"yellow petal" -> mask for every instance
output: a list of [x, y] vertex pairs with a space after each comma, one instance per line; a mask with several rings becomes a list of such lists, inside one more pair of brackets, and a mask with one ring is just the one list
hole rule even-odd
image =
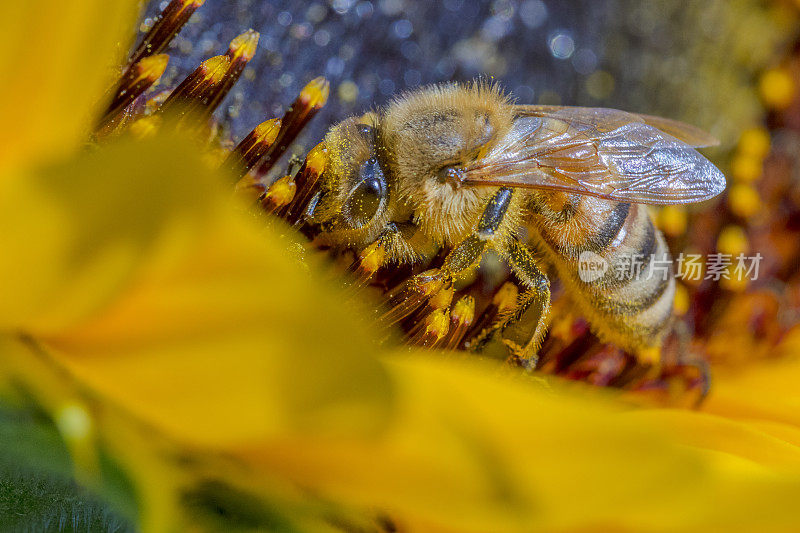
[[28, 163], [36, 163], [70, 153], [84, 142], [100, 100], [115, 74], [115, 67], [125, 53], [133, 35], [140, 2], [136, 0], [83, 0], [77, 1], [55, 0], [42, 0], [34, 2], [6, 1], [0, 8], [0, 71], [3, 81], [0, 85], [0, 114], [3, 118], [3, 127], [0, 133], [0, 176], [11, 168]]
[[800, 360], [797, 356], [800, 351], [800, 328], [794, 328], [772, 352], [773, 359], [763, 360], [738, 368], [718, 368], [715, 373], [710, 395], [703, 407], [704, 411], [733, 419], [788, 426], [800, 430]]
[[142, 264], [142, 256], [162, 243], [171, 234], [185, 234], [187, 243], [206, 227], [204, 219], [212, 208], [213, 177], [210, 171], [190, 155], [193, 149], [190, 145], [155, 139], [139, 145], [128, 140], [95, 152], [84, 153], [72, 161], [0, 183], [0, 246], [4, 251], [0, 263], [0, 329], [22, 329], [34, 335], [47, 335], [65, 328], [113, 300], [131, 281]]
[[[396, 383], [398, 416], [381, 440], [288, 439], [282, 442], [256, 443], [237, 454], [264, 472], [278, 472], [337, 501], [387, 509], [411, 530], [476, 531], [568, 531], [585, 529], [635, 531], [692, 531], [702, 527], [732, 530], [793, 526], [798, 523], [789, 503], [800, 495], [800, 451], [736, 423], [723, 432], [724, 421], [687, 411], [672, 414], [672, 420], [659, 411], [630, 411], [602, 396], [554, 384], [550, 389], [500, 376], [489, 367], [467, 364], [463, 361], [436, 361], [429, 355], [424, 358], [388, 362]], [[727, 442], [725, 436], [740, 439]]]
[[206, 445], [265, 437], [278, 429], [311, 427], [333, 431], [376, 431], [389, 409], [390, 390], [385, 372], [373, 356], [373, 345], [347, 308], [331, 313], [338, 295], [308, 274], [306, 265], [286, 254], [291, 245], [262, 221], [239, 212], [213, 172], [204, 166], [191, 145], [159, 137], [143, 142], [121, 141], [59, 168], [0, 185], [0, 247], [6, 252], [0, 259], [0, 294], [9, 295], [0, 302], [0, 330], [25, 332], [60, 355], [58, 360], [93, 388], [142, 417], [187, 441]]

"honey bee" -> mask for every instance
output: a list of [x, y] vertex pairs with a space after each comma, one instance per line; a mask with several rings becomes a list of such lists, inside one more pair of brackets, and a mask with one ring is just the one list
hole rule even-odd
[[[655, 227], [644, 204], [681, 204], [708, 200], [724, 190], [725, 176], [695, 149], [717, 143], [700, 129], [673, 120], [610, 109], [516, 104], [495, 85], [478, 82], [467, 85], [453, 83], [428, 87], [398, 98], [384, 109], [338, 123], [324, 137], [329, 157], [319, 193], [307, 213], [323, 230], [323, 237], [330, 245], [360, 249], [380, 245], [389, 262], [419, 264], [443, 247], [450, 250], [439, 269], [419, 275], [448, 284], [477, 265], [486, 251], [493, 249], [505, 261], [522, 286], [515, 308], [482, 333], [473, 345], [478, 347], [497, 335], [512, 355], [524, 360], [534, 360], [550, 319], [550, 283], [545, 271], [557, 272], [578, 314], [586, 318], [597, 337], [636, 354], [659, 348], [671, 320], [675, 283], [669, 254], [663, 235]], [[587, 279], [579, 269], [587, 253], [608, 269]], [[668, 260], [668, 275], [648, 275], [660, 260]], [[640, 270], [620, 268], [637, 257], [645, 258]]]

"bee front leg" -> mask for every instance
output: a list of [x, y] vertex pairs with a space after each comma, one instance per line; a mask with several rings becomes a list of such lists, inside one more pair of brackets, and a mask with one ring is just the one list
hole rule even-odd
[[494, 241], [497, 232], [500, 227], [508, 209], [512, 196], [512, 190], [508, 188], [501, 188], [490, 200], [484, 209], [475, 231], [468, 237], [462, 241], [447, 255], [441, 270], [444, 275], [451, 277], [467, 270], [481, 258], [488, 242]]
[[517, 359], [528, 369], [534, 369], [538, 361], [538, 350], [549, 325], [550, 297], [550, 284], [547, 277], [538, 266], [534, 255], [528, 247], [515, 238], [510, 238], [504, 248], [500, 250], [507, 260], [511, 268], [526, 290], [519, 296], [516, 307], [500, 320], [496, 327], [500, 332], [500, 341], [506, 346], [511, 356]]
[[[411, 278], [392, 299], [391, 309], [381, 318], [386, 324], [393, 324], [404, 318], [421, 306], [425, 305], [442, 291], [451, 291], [454, 278], [466, 271], [480, 260], [488, 244], [495, 245], [496, 237], [509, 206], [513, 191], [508, 188], [501, 188], [489, 200], [473, 233], [457, 245], [449, 252], [440, 268], [423, 272]], [[449, 312], [449, 299], [445, 309], [439, 309], [443, 315]], [[439, 328], [439, 335], [446, 335], [443, 329]]]

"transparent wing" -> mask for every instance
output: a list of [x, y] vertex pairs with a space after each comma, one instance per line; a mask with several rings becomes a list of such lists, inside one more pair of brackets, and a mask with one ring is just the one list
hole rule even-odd
[[629, 113], [612, 109], [551, 106], [516, 106], [517, 116], [511, 133], [488, 153], [462, 170], [461, 178], [465, 185], [504, 185], [518, 187], [560, 190], [631, 202], [657, 204], [676, 204], [702, 201], [714, 197], [725, 188], [724, 174], [693, 148], [717, 144], [714, 138], [697, 128], [672, 120]]
[[[546, 118], [550, 117], [559, 118], [576, 122], [582, 122], [589, 126], [593, 125], [601, 130], [616, 129], [630, 123], [645, 123], [695, 148], [714, 146], [719, 144], [719, 140], [698, 127], [668, 118], [642, 114], [637, 114], [613, 109], [542, 105], [527, 105], [525, 106], [514, 106], [518, 116], [529, 116]], [[602, 123], [592, 122], [600, 119]]]

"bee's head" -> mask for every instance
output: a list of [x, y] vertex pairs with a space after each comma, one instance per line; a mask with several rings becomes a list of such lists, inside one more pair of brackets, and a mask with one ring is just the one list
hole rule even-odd
[[322, 182], [323, 196], [314, 218], [330, 227], [331, 231], [340, 234], [353, 243], [375, 237], [386, 222], [390, 188], [388, 180], [378, 153], [376, 131], [371, 118], [367, 116], [360, 119], [349, 118], [334, 126], [325, 137], [329, 160]]

